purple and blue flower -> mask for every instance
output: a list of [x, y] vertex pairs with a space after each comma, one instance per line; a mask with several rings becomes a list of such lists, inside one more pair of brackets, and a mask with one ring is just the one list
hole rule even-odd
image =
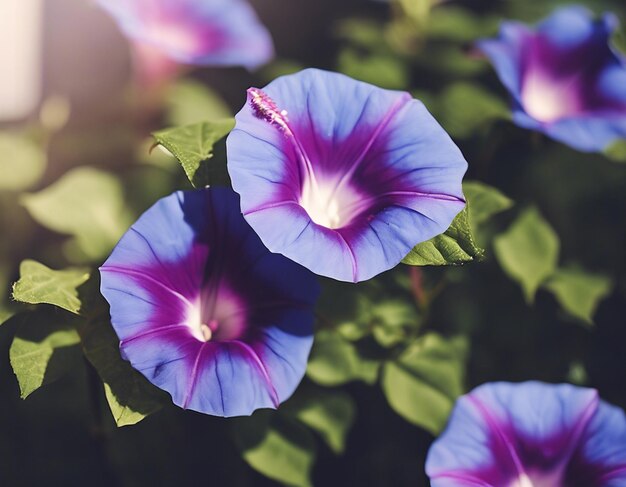
[[228, 66], [243, 66], [249, 69], [253, 69], [268, 62], [274, 55], [273, 44], [269, 32], [260, 22], [252, 7], [244, 0], [98, 0], [99, 5], [110, 13], [120, 26], [124, 33], [144, 50], [149, 48], [166, 56], [179, 63], [195, 65]]
[[170, 393], [175, 404], [183, 408], [220, 416], [250, 415], [257, 408], [275, 408], [292, 394], [303, 377], [312, 341], [313, 308], [318, 294], [318, 286], [314, 275], [286, 258], [270, 253], [241, 216], [237, 195], [230, 190], [218, 188], [175, 193], [157, 202], [128, 230], [101, 269], [101, 291], [109, 303], [112, 323], [119, 338], [122, 355], [152, 383]]
[[500, 79], [513, 98], [513, 121], [521, 127], [539, 131], [578, 150], [588, 152], [602, 151], [616, 141], [626, 137], [626, 59], [610, 45], [610, 37], [619, 23], [614, 15], [606, 14], [597, 20], [585, 7], [573, 6], [559, 9], [533, 29], [518, 22], [506, 21], [501, 26], [499, 38], [479, 41], [478, 47], [491, 61]]
[[430, 449], [425, 466], [433, 487], [459, 487], [463, 486], [500, 487], [546, 487], [551, 486], [622, 487], [626, 485], [626, 416], [622, 410], [599, 399], [596, 390], [563, 384], [555, 385], [536, 382], [516, 383], [490, 383], [479, 387], [458, 400], [446, 430]]
[[234, 189], [240, 194], [242, 213], [270, 251], [282, 254], [318, 274], [344, 281], [363, 281], [397, 265], [414, 246], [445, 231], [465, 204], [461, 183], [468, 165], [459, 149], [421, 103], [405, 92], [385, 90], [336, 73], [308, 69], [296, 74], [279, 78], [262, 89], [249, 88], [247, 103], [236, 116], [236, 126], [227, 139], [228, 167]]

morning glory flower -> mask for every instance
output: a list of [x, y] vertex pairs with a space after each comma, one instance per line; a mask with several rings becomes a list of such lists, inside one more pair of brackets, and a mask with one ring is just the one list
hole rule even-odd
[[304, 374], [312, 340], [313, 306], [318, 294], [318, 286], [314, 275], [286, 258], [269, 253], [241, 216], [237, 195], [230, 190], [215, 188], [173, 194], [156, 202], [125, 234], [100, 270], [102, 293], [109, 303], [112, 324], [119, 338], [122, 355], [153, 384], [170, 393], [174, 403], [183, 408], [220, 416], [250, 415], [257, 408], [275, 408], [292, 394]]
[[162, 54], [182, 64], [221, 66], [243, 66], [249, 69], [253, 69], [269, 61], [274, 55], [273, 45], [269, 32], [261, 23], [250, 5], [244, 0], [98, 0], [99, 5], [111, 14], [125, 34], [144, 51]]
[[513, 97], [513, 121], [520, 126], [541, 132], [580, 151], [592, 152], [601, 151], [618, 139], [626, 137], [626, 62], [624, 57], [611, 47], [610, 38], [618, 23], [613, 14], [606, 14], [597, 20], [583, 7], [573, 6], [559, 9], [533, 29], [518, 22], [502, 22], [499, 38], [480, 41], [478, 47], [491, 61], [500, 79]]
[[433, 487], [479, 486], [484, 487], [553, 487], [559, 486], [604, 487], [626, 487], [626, 416], [622, 410], [599, 399], [597, 391], [565, 384], [555, 385], [536, 382], [515, 383], [491, 383], [480, 386], [458, 400], [446, 430], [432, 446], [427, 457], [426, 468]]
[[228, 167], [234, 189], [241, 195], [241, 208], [246, 219], [271, 251], [282, 254], [320, 275], [344, 281], [363, 281], [397, 265], [415, 245], [444, 232], [464, 205], [461, 183], [467, 164], [458, 148], [422, 104], [405, 92], [384, 90], [337, 73], [308, 69], [296, 74], [278, 78], [263, 89], [249, 88], [247, 103], [236, 116], [236, 126], [227, 139]]

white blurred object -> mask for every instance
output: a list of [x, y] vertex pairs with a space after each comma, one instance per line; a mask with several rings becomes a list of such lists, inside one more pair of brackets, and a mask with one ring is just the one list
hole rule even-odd
[[42, 13], [43, 7], [42, 0], [0, 0], [0, 64], [1, 68], [0, 83], [0, 122], [5, 121], [18, 120], [31, 114], [36, 108], [41, 96], [42, 76]]

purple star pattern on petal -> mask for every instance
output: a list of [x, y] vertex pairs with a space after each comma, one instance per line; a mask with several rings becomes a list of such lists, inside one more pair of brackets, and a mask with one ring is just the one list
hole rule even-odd
[[220, 416], [250, 415], [257, 408], [275, 408], [292, 394], [304, 374], [312, 340], [313, 306], [318, 294], [318, 286], [314, 275], [284, 257], [270, 253], [241, 216], [237, 195], [225, 188], [187, 192], [178, 192], [157, 202], [125, 234], [101, 269], [101, 289], [110, 306], [112, 324], [119, 337], [122, 355], [152, 383], [170, 393], [175, 404], [184, 408]]
[[269, 61], [274, 55], [273, 45], [269, 32], [260, 22], [250, 5], [244, 0], [98, 0], [99, 4], [113, 16], [127, 36], [141, 46], [150, 46], [174, 60], [186, 64], [222, 66], [242, 66], [253, 69]]
[[614, 15], [606, 14], [597, 20], [583, 7], [574, 6], [559, 9], [534, 29], [517, 22], [503, 22], [499, 38], [479, 41], [478, 48], [489, 58], [502, 82], [513, 97], [513, 120], [520, 126], [541, 132], [578, 150], [590, 152], [603, 150], [618, 139], [626, 137], [626, 63], [625, 58], [610, 47], [610, 36], [618, 24]]
[[481, 386], [458, 400], [446, 430], [430, 449], [425, 467], [434, 487], [470, 486], [493, 487], [622, 487], [626, 485], [626, 416], [623, 411], [600, 400], [595, 390], [563, 384], [555, 385], [534, 382], [518, 383], [492, 383]]
[[309, 69], [296, 74], [279, 78], [262, 90], [254, 88], [248, 89], [248, 102], [236, 116], [236, 126], [227, 139], [228, 167], [234, 189], [240, 194], [242, 210], [246, 219], [272, 252], [281, 253], [318, 274], [344, 281], [363, 281], [397, 265], [415, 245], [444, 232], [465, 204], [460, 183], [468, 165], [458, 148], [421, 103], [404, 92], [384, 90], [336, 73]]

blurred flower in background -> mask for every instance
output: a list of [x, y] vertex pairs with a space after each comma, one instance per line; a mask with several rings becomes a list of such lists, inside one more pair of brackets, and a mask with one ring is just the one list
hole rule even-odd
[[582, 151], [601, 151], [616, 140], [626, 137], [626, 62], [623, 56], [611, 47], [609, 40], [618, 23], [615, 15], [607, 14], [596, 20], [590, 11], [580, 6], [561, 8], [544, 20], [534, 30], [521, 23], [509, 21], [502, 24], [499, 38], [480, 41], [478, 47], [492, 62], [502, 82], [513, 97], [513, 116], [515, 123], [523, 127], [540, 131], [553, 138]]
[[179, 192], [160, 200], [133, 225], [101, 268], [102, 292], [110, 304], [112, 323], [120, 340], [120, 349], [127, 360], [153, 383], [171, 394], [174, 403], [184, 408], [220, 416], [248, 415], [258, 408], [275, 408], [290, 396], [303, 377], [312, 341], [313, 308], [319, 291], [313, 275], [284, 257], [270, 254], [240, 215], [237, 195], [227, 188], [217, 189]]
[[623, 411], [599, 399], [597, 391], [565, 384], [555, 385], [536, 382], [516, 383], [490, 383], [479, 387], [458, 400], [446, 430], [430, 449], [426, 469], [434, 487], [472, 486], [517, 487], [576, 485], [588, 487], [618, 487], [626, 484], [626, 417]]
[[344, 281], [363, 281], [397, 265], [415, 245], [443, 232], [465, 205], [461, 185], [467, 164], [458, 148], [421, 103], [405, 92], [384, 90], [339, 74], [310, 69], [274, 81], [263, 90], [249, 89], [249, 101], [237, 115], [235, 128], [227, 139], [228, 165], [234, 189], [240, 194], [244, 216], [271, 251], [281, 253], [319, 274]]
[[245, 0], [183, 0], [174, 2], [166, 0], [98, 0], [99, 4], [112, 15], [126, 35], [132, 40], [138, 73], [141, 80], [152, 83], [177, 72], [180, 64], [222, 66], [243, 66], [249, 69], [254, 69], [270, 61], [275, 53], [269, 32], [260, 22], [252, 8]]

